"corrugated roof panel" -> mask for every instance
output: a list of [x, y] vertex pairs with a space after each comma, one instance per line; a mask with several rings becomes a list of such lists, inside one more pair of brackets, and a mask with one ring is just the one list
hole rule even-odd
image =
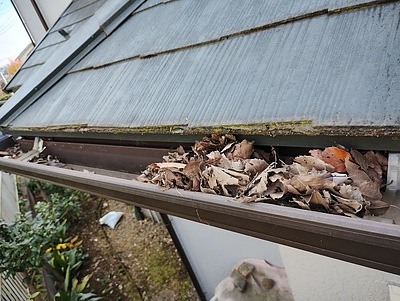
[[178, 0], [148, 0], [137, 10], [139, 11], [147, 9], [153, 6], [163, 4], [161, 5], [168, 4], [168, 2], [176, 1]]
[[[53, 31], [55, 32], [49, 32], [45, 39], [38, 45], [37, 49], [39, 50], [56, 44], [65, 42], [66, 38], [59, 33], [58, 31]], [[65, 31], [71, 35], [75, 29], [77, 29], [85, 22], [79, 22], [63, 28]]]
[[143, 127], [186, 124], [190, 127], [194, 127], [295, 121], [312, 122], [313, 126], [339, 126], [386, 125], [399, 127], [400, 107], [398, 103], [400, 96], [400, 39], [398, 27], [400, 20], [400, 6], [395, 3], [340, 14], [326, 15], [303, 20], [202, 46], [142, 59], [128, 61], [103, 68], [79, 72], [68, 75], [11, 123], [13, 127], [36, 127], [60, 125], [86, 124], [90, 126], [129, 127]]
[[65, 16], [83, 8], [87, 6], [92, 4], [93, 3], [99, 1], [97, 0], [74, 0], [67, 9], [63, 15], [64, 16]]
[[52, 55], [60, 48], [63, 43], [57, 43], [59, 44], [54, 44], [53, 46], [35, 50], [30, 56], [23, 66], [23, 68], [26, 68], [38, 65], [44, 64], [49, 58]]
[[222, 36], [274, 22], [285, 20], [289, 18], [324, 9], [328, 1], [298, 1], [294, 0], [278, 1], [268, 1], [246, 0], [241, 1], [231, 0], [208, 1], [186, 0], [184, 1], [173, 1], [141, 12], [134, 15], [100, 45], [89, 54], [87, 58], [78, 64], [73, 70], [100, 65], [127, 58], [184, 46], [220, 38]]
[[77, 10], [72, 14], [63, 15], [57, 22], [50, 30], [50, 32], [52, 32], [56, 31], [65, 27], [76, 23], [83, 20], [91, 17], [96, 11], [105, 1], [106, 0], [99, 0], [97, 1], [92, 3], [86, 6], [81, 9]]
[[57, 32], [59, 29], [64, 28], [70, 33], [76, 28], [78, 28], [88, 16], [93, 15], [96, 10], [105, 0], [78, 0], [72, 2], [68, 8], [64, 11], [63, 15], [50, 30], [37, 46], [35, 50], [25, 62], [14, 78], [10, 82], [7, 87], [8, 89], [12, 89], [22, 85], [27, 78], [32, 74], [32, 69], [26, 74], [24, 74], [28, 68], [44, 64], [50, 56], [55, 54], [59, 47], [59, 45], [66, 41], [66, 40], [61, 34]]
[[35, 73], [41, 66], [42, 65], [37, 65], [37, 66], [26, 68], [19, 70], [19, 72], [15, 74], [15, 75], [12, 79], [13, 88], [14, 87], [18, 87], [23, 85], [24, 83], [25, 82], [35, 75]]

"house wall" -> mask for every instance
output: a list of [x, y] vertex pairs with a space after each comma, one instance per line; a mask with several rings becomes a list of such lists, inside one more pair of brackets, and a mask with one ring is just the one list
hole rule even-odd
[[0, 218], [7, 223], [11, 223], [14, 218], [15, 214], [19, 212], [18, 196], [17, 192], [16, 181], [16, 176], [5, 172], [0, 172]]
[[321, 300], [328, 301], [347, 300], [358, 301], [400, 301], [400, 293], [396, 295], [400, 288], [400, 276], [372, 269], [323, 256], [244, 235], [175, 217], [169, 216], [176, 233], [208, 301], [213, 296], [214, 290], [220, 281], [229, 275], [236, 262], [244, 258], [253, 258], [264, 259], [273, 264], [285, 268], [288, 276], [293, 295], [296, 301], [317, 301]]
[[246, 258], [253, 258], [264, 259], [273, 264], [282, 267], [283, 263], [281, 258], [278, 244], [272, 243], [259, 239], [214, 227], [172, 216], [169, 216], [175, 231], [198, 280], [203, 290], [207, 300], [210, 300], [214, 294], [214, 290], [219, 282], [229, 275], [234, 265], [240, 260]]
[[[364, 301], [400, 301], [400, 294], [396, 298], [393, 292], [397, 287], [400, 291], [400, 276], [349, 263], [342, 261], [300, 250], [284, 246], [280, 246], [280, 251], [293, 293], [296, 301], [310, 301], [315, 300], [334, 301], [341, 300]], [[392, 290], [392, 294], [390, 296], [390, 290]]]
[[[32, 1], [22, 0], [12, 0], [19, 14], [26, 26], [29, 34], [35, 44], [39, 43], [46, 33], [46, 30], [41, 21], [33, 6]], [[58, 18], [64, 10], [71, 2], [71, 0], [60, 0], [56, 1], [46, 0], [37, 0], [36, 3], [40, 10], [40, 11], [44, 18], [46, 23], [49, 28], [56, 22]]]
[[[0, 218], [7, 223], [11, 223], [15, 216], [19, 211], [18, 197], [16, 183], [16, 176], [5, 172], [0, 172]], [[2, 275], [0, 275], [0, 300], [29, 300], [28, 291], [23, 281], [23, 276], [19, 274], [15, 277], [6, 278]]]
[[36, 0], [36, 2], [42, 13], [45, 20], [49, 27], [50, 27], [55, 23], [62, 13], [66, 8], [72, 1], [70, 0], [56, 0], [58, 1], [50, 0]]

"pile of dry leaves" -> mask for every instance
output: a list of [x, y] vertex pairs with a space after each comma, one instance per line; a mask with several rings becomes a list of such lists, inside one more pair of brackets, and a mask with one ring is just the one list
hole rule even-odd
[[196, 191], [239, 198], [243, 202], [265, 202], [311, 210], [316, 210], [336, 214], [361, 217], [365, 215], [381, 215], [389, 208], [388, 204], [382, 201], [382, 189], [386, 184], [384, 179], [387, 171], [387, 158], [378, 152], [370, 151], [363, 153], [353, 149], [348, 151], [341, 147], [328, 147], [323, 150], [316, 149], [309, 151], [310, 155], [303, 155], [292, 158], [280, 159], [273, 146], [270, 153], [253, 147], [253, 143], [246, 140], [239, 142], [233, 135], [213, 135], [195, 143], [189, 152], [181, 146], [163, 157], [164, 163], [152, 163], [142, 173], [138, 180], [159, 185], [167, 189], [175, 187]]

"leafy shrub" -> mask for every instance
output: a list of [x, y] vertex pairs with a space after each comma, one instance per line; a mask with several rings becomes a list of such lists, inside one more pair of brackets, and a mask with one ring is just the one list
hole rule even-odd
[[65, 197], [57, 193], [50, 196], [50, 202], [39, 202], [34, 206], [37, 214], [31, 221], [28, 217], [28, 214], [20, 214], [13, 223], [9, 225], [3, 222], [0, 223], [0, 272], [5, 272], [7, 276], [14, 275], [19, 272], [25, 272], [29, 274], [43, 266], [44, 259], [43, 255], [46, 249], [59, 243], [65, 240], [66, 232], [71, 223], [78, 218], [80, 211], [80, 204], [78, 194], [71, 193]]

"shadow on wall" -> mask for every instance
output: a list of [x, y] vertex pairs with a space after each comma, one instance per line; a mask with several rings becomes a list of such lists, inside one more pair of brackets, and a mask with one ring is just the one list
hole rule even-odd
[[265, 300], [272, 301], [294, 301], [294, 300], [285, 269], [274, 266], [264, 260], [254, 259], [245, 259], [238, 262], [234, 267], [230, 275], [219, 283], [215, 290], [214, 296], [210, 301], [261, 301]]

